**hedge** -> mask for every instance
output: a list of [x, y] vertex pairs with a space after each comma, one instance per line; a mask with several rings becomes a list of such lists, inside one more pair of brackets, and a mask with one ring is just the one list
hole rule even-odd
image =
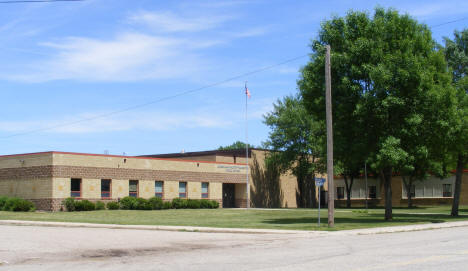
[[[95, 203], [85, 200], [76, 200], [73, 198], [68, 198], [63, 201], [67, 211], [71, 212], [74, 211], [82, 211], [103, 210], [107, 209], [112, 210], [116, 210], [120, 209], [125, 210], [154, 210], [177, 209], [214, 209], [219, 207], [219, 203], [213, 200], [199, 199], [187, 199], [175, 198], [171, 201], [167, 201], [163, 202], [161, 198], [157, 197], [153, 197], [149, 199], [129, 197], [124, 197], [118, 202], [108, 202], [107, 205], [99, 201]], [[2, 203], [2, 199], [0, 196], [0, 207]]]
[[35, 209], [35, 205], [30, 201], [23, 199], [15, 197], [10, 198], [8, 197], [1, 197], [0, 200], [0, 204], [1, 210], [5, 211], [22, 212], [34, 211]]

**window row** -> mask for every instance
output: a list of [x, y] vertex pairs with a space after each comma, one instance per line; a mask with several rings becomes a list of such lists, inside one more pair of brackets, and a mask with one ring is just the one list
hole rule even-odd
[[[373, 185], [369, 186], [368, 187], [367, 194], [367, 198], [374, 199], [378, 198], [377, 197], [377, 187]], [[336, 187], [336, 198], [339, 199], [344, 199], [345, 197], [345, 187], [341, 187], [340, 186]]]
[[[82, 179], [71, 178], [71, 191], [70, 196], [76, 198], [80, 198], [82, 194]], [[112, 196], [111, 190], [112, 184], [112, 180], [108, 179], [101, 179], [101, 199], [110, 199]], [[139, 180], [129, 180], [129, 197], [139, 197]], [[164, 198], [164, 181], [154, 181], [155, 189], [155, 196], [157, 197]], [[209, 182], [201, 182], [201, 199], [209, 199]], [[179, 198], [188, 198], [187, 189], [187, 182], [179, 182]]]

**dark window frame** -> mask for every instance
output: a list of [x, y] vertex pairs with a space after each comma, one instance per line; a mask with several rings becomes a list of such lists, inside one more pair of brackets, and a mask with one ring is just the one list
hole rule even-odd
[[[186, 199], [188, 194], [187, 192], [188, 188], [188, 183], [186, 182], [179, 182], [179, 198], [183, 198]], [[185, 192], [181, 192], [181, 184], [185, 184]]]
[[[71, 178], [70, 185], [70, 197], [75, 198], [81, 198], [82, 194], [82, 179], [80, 178]], [[75, 181], [79, 181], [79, 190], [73, 190], [73, 182]]]
[[[101, 179], [101, 199], [111, 199], [112, 197], [112, 180], [110, 179]], [[103, 182], [109, 182], [109, 190], [107, 191], [103, 191]]]
[[[201, 185], [201, 198], [204, 199], [208, 199], [209, 197], [209, 182], [202, 182]], [[206, 190], [208, 192], [204, 193], [203, 190], [203, 184], [206, 184], [207, 185]]]
[[[136, 199], [139, 195], [139, 180], [129, 180], [129, 196], [131, 197], [135, 197]], [[132, 182], [136, 182], [136, 191], [130, 191], [131, 184]]]
[[[155, 181], [155, 197], [160, 197], [162, 200], [164, 197], [164, 181]], [[157, 183], [161, 183], [162, 184], [161, 186], [162, 190], [161, 192], [157, 192], [156, 189], [156, 185]]]

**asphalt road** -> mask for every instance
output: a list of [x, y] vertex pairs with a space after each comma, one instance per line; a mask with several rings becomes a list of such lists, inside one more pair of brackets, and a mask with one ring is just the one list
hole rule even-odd
[[217, 233], [179, 232], [121, 229], [71, 228], [27, 226], [0, 226], [0, 270], [196, 270], [349, 270], [353, 271], [362, 270], [436, 270], [440, 271], [455, 270], [468, 270], [468, 227], [396, 233], [360, 235], [352, 234], [239, 234]]

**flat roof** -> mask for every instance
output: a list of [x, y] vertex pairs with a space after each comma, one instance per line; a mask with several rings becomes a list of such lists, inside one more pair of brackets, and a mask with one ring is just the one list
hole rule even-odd
[[163, 157], [141, 156], [128, 156], [120, 155], [100, 154], [82, 153], [72, 152], [50, 151], [44, 152], [39, 152], [19, 154], [4, 155], [0, 155], [0, 158], [4, 157], [27, 156], [31, 155], [54, 154], [65, 154], [72, 155], [91, 156], [106, 157], [127, 158], [142, 159], [161, 160], [165, 161], [186, 162], [206, 163], [217, 164], [221, 164], [244, 165], [248, 165], [244, 163], [215, 162], [215, 161], [192, 160], [182, 159], [175, 159], [177, 158], [172, 159], [169, 157]]
[[[235, 155], [239, 157], [245, 157], [246, 151], [244, 147], [243, 149], [221, 150], [198, 151], [194, 152], [186, 152], [174, 153], [160, 154], [142, 155], [139, 157], [144, 157], [165, 158], [188, 157], [195, 156], [218, 155], [223, 156], [230, 156]], [[270, 150], [258, 148], [249, 148], [249, 158], [251, 155], [251, 151], [253, 150], [268, 151]]]

